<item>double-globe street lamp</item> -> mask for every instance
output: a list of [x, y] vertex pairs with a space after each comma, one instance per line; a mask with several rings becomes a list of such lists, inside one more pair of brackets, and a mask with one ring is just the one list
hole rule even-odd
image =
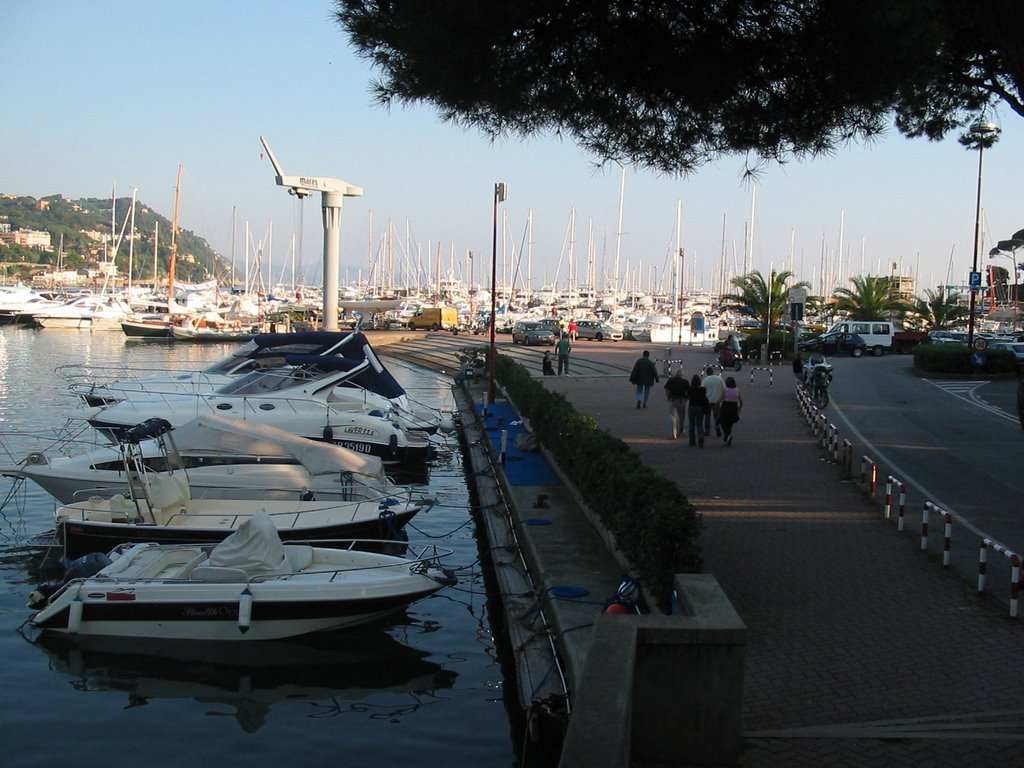
[[974, 336], [975, 314], [977, 291], [980, 287], [980, 274], [978, 270], [978, 257], [980, 233], [983, 149], [989, 148], [997, 141], [1001, 130], [993, 121], [982, 119], [973, 124], [967, 133], [958, 140], [962, 145], [970, 149], [977, 149], [979, 153], [976, 211], [972, 267], [969, 291], [968, 347], [973, 348]]

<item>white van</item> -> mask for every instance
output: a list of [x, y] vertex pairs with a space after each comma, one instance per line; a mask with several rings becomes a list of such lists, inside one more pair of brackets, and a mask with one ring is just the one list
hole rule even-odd
[[836, 323], [826, 332], [830, 334], [834, 333], [853, 334], [859, 335], [864, 341], [868, 350], [876, 357], [886, 353], [892, 347], [895, 328], [892, 322], [880, 320], [850, 320]]

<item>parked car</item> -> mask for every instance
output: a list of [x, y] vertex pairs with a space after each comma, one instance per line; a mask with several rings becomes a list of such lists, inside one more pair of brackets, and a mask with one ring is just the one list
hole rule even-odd
[[847, 353], [854, 357], [861, 357], [868, 350], [868, 345], [860, 335], [843, 333], [828, 332], [819, 336], [800, 342], [799, 346], [801, 350], [814, 352], [838, 354]]
[[554, 345], [556, 340], [556, 334], [550, 327], [544, 327], [540, 322], [524, 321], [517, 321], [512, 330], [512, 339], [513, 343], [520, 343], [526, 345]]
[[942, 330], [933, 330], [928, 333], [931, 343], [946, 344], [967, 344], [967, 334], [965, 333]]
[[1024, 364], [1024, 342], [997, 342], [989, 345], [988, 350], [995, 350], [999, 349], [1008, 350], [1015, 354], [1018, 366]]
[[602, 341], [607, 339], [618, 341], [623, 339], [623, 333], [607, 323], [601, 321], [585, 320], [577, 321], [578, 329], [578, 338], [583, 339]]

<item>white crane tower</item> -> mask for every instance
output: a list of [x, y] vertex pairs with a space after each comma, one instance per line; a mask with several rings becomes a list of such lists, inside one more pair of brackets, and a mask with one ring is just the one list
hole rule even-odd
[[261, 141], [276, 173], [276, 184], [288, 188], [288, 193], [301, 198], [316, 192], [321, 192], [323, 223], [323, 329], [338, 331], [339, 274], [340, 256], [340, 227], [343, 199], [347, 196], [363, 196], [363, 189], [336, 178], [296, 176], [286, 176], [265, 138], [261, 136]]

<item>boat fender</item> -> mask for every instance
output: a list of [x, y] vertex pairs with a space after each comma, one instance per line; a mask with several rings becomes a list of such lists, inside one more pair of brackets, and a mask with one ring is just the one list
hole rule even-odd
[[239, 602], [238, 624], [240, 632], [244, 634], [250, 629], [253, 597], [248, 585], [241, 594]]
[[393, 455], [398, 453], [398, 439], [396, 434], [392, 434], [389, 439], [389, 447]]
[[328, 425], [323, 428], [323, 439], [326, 441], [333, 441], [333, 431], [332, 426]]
[[77, 593], [69, 605], [68, 631], [72, 634], [77, 634], [80, 629], [82, 621], [84, 608], [84, 604], [80, 597]]

